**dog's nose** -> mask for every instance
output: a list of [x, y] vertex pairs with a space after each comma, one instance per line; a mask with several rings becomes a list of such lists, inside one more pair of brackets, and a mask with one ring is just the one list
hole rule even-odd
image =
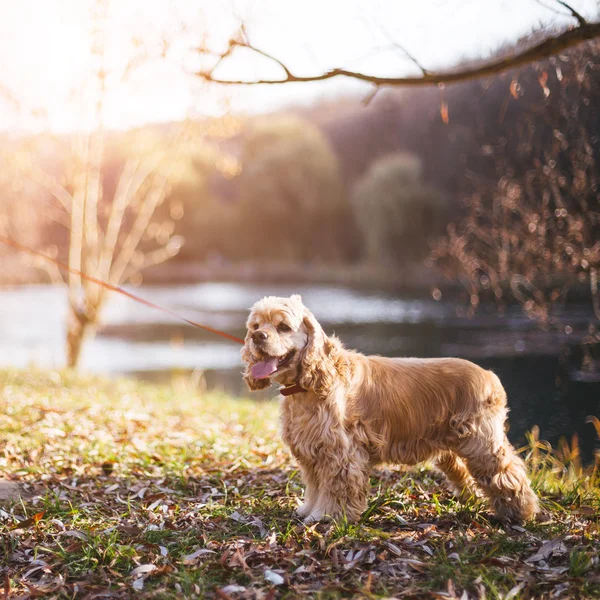
[[265, 341], [266, 341], [267, 337], [268, 337], [266, 332], [258, 330], [252, 333], [252, 338], [255, 344], [256, 343], [261, 343]]

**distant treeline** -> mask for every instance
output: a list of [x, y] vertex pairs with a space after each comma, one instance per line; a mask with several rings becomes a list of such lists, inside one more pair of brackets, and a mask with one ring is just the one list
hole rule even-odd
[[[103, 166], [104, 187], [113, 189], [125, 159], [136, 152], [142, 139], [181, 153], [181, 171], [174, 178], [168, 198], [157, 211], [157, 222], [146, 236], [179, 234], [186, 241], [176, 260], [240, 261], [265, 260], [334, 263], [383, 263], [401, 268], [406, 262], [424, 259], [433, 251], [433, 258], [443, 269], [461, 270], [476, 288], [486, 265], [500, 278], [501, 258], [492, 257], [477, 266], [459, 264], [486, 250], [468, 238], [480, 226], [485, 236], [496, 227], [488, 217], [511, 184], [514, 202], [540, 206], [540, 220], [545, 211], [588, 212], [590, 221], [583, 233], [585, 247], [592, 248], [600, 233], [597, 218], [599, 208], [600, 92], [600, 43], [590, 42], [559, 56], [495, 77], [438, 88], [407, 90], [382, 90], [367, 106], [359, 99], [346, 99], [254, 118], [240, 118], [227, 136], [216, 136], [197, 124], [197, 135], [188, 135], [183, 149], [166, 145], [168, 125], [114, 136], [114, 156]], [[29, 203], [53, 205], [49, 194], [28, 182], [16, 184], [6, 171], [0, 185], [4, 226], [34, 227], [44, 244], [57, 244], [59, 253], [65, 253], [69, 233], [59, 219], [36, 209], [33, 218], [16, 219]], [[59, 178], [69, 165], [55, 157], [67, 143], [64, 139], [46, 155], [43, 168]], [[461, 254], [451, 250], [451, 237], [460, 233], [466, 244]], [[515, 215], [507, 215], [503, 226], [510, 227]], [[561, 232], [546, 230], [553, 241]]]
[[[600, 239], [598, 220], [600, 162], [600, 42], [590, 42], [553, 58], [496, 77], [449, 86], [444, 89], [383, 90], [366, 107], [360, 99], [344, 99], [246, 121], [238, 134], [228, 142], [228, 148], [240, 160], [241, 174], [227, 179], [216, 172], [208, 179], [211, 210], [195, 211], [183, 256], [191, 258], [207, 252], [229, 259], [260, 258], [335, 261], [378, 261], [400, 265], [409, 260], [424, 258], [435, 245], [432, 239], [447, 236], [447, 225], [454, 222], [456, 232], [476, 210], [482, 216], [492, 212], [508, 187], [524, 207], [539, 206], [539, 219], [564, 208], [573, 217], [584, 215], [587, 222], [581, 244], [590, 249], [590, 262], [594, 255], [594, 240]], [[577, 227], [577, 223], [548, 224], [546, 236], [557, 237], [550, 229]], [[438, 255], [440, 266], [449, 266]], [[555, 259], [555, 271], [563, 268]]]

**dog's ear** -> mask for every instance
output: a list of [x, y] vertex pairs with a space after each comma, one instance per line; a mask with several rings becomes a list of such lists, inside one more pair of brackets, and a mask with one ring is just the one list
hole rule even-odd
[[304, 310], [303, 323], [307, 331], [308, 339], [302, 355], [298, 382], [304, 389], [313, 391], [320, 396], [328, 395], [335, 378], [335, 365], [330, 355], [332, 344], [313, 314], [306, 307]]
[[322, 352], [323, 347], [326, 339], [326, 336], [321, 326], [312, 313], [308, 308], [304, 307], [303, 317], [302, 321], [307, 331], [308, 339], [306, 350], [312, 352]]
[[249, 344], [251, 339], [249, 330], [246, 336], [244, 345], [241, 351], [242, 360], [245, 364], [245, 369], [243, 373], [243, 378], [247, 385], [250, 391], [255, 391], [263, 389], [267, 387], [271, 384], [270, 378], [256, 379], [251, 375], [252, 358], [253, 358], [249, 348]]

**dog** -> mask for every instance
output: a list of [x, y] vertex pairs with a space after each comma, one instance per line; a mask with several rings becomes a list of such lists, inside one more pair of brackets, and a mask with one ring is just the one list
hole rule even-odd
[[356, 522], [367, 507], [370, 469], [379, 463], [402, 463], [410, 466], [429, 459], [444, 473], [454, 492], [462, 499], [476, 494], [480, 489], [487, 496], [497, 517], [504, 520], [526, 521], [539, 513], [538, 500], [529, 483], [525, 466], [506, 437], [504, 427], [507, 416], [506, 394], [497, 375], [466, 360], [455, 358], [424, 359], [369, 356], [346, 349], [336, 337], [327, 335], [298, 294], [288, 298], [266, 297], [256, 303], [249, 314], [242, 358], [245, 365], [244, 380], [251, 391], [269, 387], [272, 380], [282, 385], [281, 420], [282, 437], [300, 466], [305, 487], [304, 503], [296, 511], [308, 523], [330, 518]]

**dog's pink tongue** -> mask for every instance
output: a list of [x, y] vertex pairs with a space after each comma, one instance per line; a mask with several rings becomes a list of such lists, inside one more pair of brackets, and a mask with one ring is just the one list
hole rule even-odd
[[260, 379], [268, 377], [277, 370], [278, 362], [278, 358], [270, 358], [259, 362], [252, 366], [251, 370], [252, 376], [256, 379]]

